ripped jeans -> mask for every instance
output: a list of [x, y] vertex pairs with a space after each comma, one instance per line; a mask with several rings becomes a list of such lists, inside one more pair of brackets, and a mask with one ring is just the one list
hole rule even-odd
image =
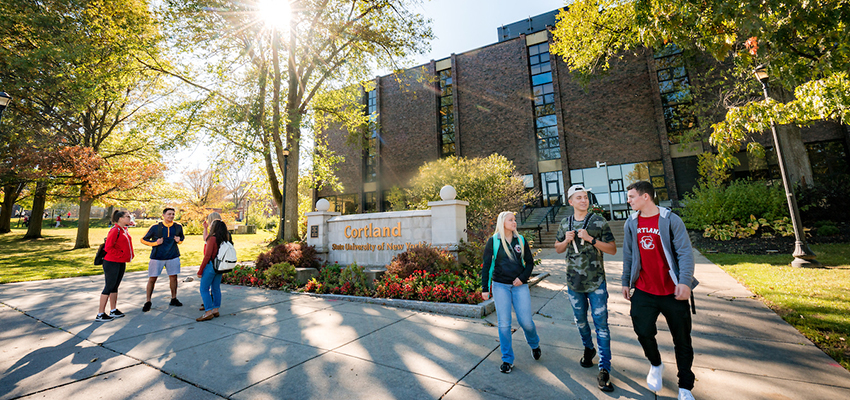
[[597, 342], [599, 349], [599, 368], [611, 371], [610, 331], [608, 325], [608, 316], [607, 303], [608, 297], [607, 286], [607, 282], [603, 281], [599, 288], [592, 292], [586, 293], [580, 293], [568, 288], [567, 293], [573, 310], [574, 320], [577, 326], [585, 348], [594, 348], [590, 329], [587, 317], [589, 305], [591, 313], [597, 336]]

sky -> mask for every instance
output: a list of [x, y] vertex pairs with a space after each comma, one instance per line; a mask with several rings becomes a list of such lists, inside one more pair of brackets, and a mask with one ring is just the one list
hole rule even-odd
[[[403, 67], [410, 67], [449, 57], [452, 53], [460, 54], [498, 42], [497, 28], [502, 26], [557, 9], [565, 5], [565, 0], [431, 0], [414, 7], [413, 11], [418, 12], [431, 19], [432, 30], [436, 37], [431, 43], [431, 52], [413, 57], [413, 62]], [[185, 170], [208, 168], [209, 162], [205, 156], [207, 152], [203, 144], [199, 143], [193, 147], [178, 153], [167, 176], [168, 181], [179, 182]], [[385, 75], [385, 71], [376, 74]]]

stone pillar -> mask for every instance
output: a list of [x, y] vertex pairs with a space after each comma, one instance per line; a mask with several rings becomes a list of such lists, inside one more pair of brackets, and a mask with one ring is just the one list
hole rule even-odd
[[328, 212], [330, 205], [326, 199], [320, 199], [316, 204], [316, 212], [306, 213], [308, 229], [307, 236], [307, 244], [315, 247], [320, 260], [325, 263], [328, 259], [329, 246], [328, 233], [328, 220], [336, 216], [342, 215], [338, 212]]
[[442, 201], [429, 202], [428, 205], [431, 209], [431, 236], [432, 246], [445, 248], [456, 255], [460, 240], [467, 240], [466, 225], [467, 227], [466, 212], [466, 208], [469, 203], [465, 201], [455, 200], [456, 194], [456, 190], [452, 187], [447, 185], [441, 189], [440, 194]]

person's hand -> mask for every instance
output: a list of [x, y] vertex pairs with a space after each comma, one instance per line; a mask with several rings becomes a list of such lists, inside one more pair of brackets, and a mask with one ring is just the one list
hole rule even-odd
[[691, 292], [691, 288], [688, 286], [684, 284], [678, 284], [675, 289], [674, 291], [675, 299], [678, 300], [687, 300], [690, 298]]
[[199, 272], [196, 274], [198, 278], [202, 278], [202, 274], [203, 273]]
[[565, 241], [568, 243], [574, 240], [575, 238], [575, 231], [570, 230], [565, 233], [565, 237], [564, 241]]
[[161, 245], [163, 242], [164, 241], [163, 238], [159, 238], [155, 243], [157, 244], [155, 245]]
[[630, 301], [630, 288], [626, 287], [623, 287], [622, 291], [625, 299]]
[[489, 292], [483, 292], [481, 293], [482, 297], [485, 301], [489, 299], [490, 295], [489, 297]]
[[204, 228], [208, 228], [209, 224], [209, 222], [205, 219], [202, 224]]
[[593, 239], [586, 230], [582, 229], [581, 229], [579, 230], [578, 231], [578, 237], [582, 239], [587, 242], [591, 242]]
[[518, 278], [514, 278], [516, 279], [512, 282], [513, 286], [521, 286], [523, 284], [521, 280]]

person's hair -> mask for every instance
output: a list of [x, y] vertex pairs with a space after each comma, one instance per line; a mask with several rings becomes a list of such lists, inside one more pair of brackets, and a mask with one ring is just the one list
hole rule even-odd
[[[514, 215], [514, 213], [510, 211], [505, 211], [500, 213], [498, 217], [494, 234], [498, 236], [501, 242], [502, 247], [508, 256], [513, 259], [515, 258], [514, 254], [510, 248], [510, 242], [506, 236], [504, 225], [506, 220], [509, 215]], [[495, 240], [494, 239], [493, 257], [497, 257], [497, 252]], [[524, 247], [523, 247], [521, 256], [524, 256]]]
[[649, 194], [650, 200], [654, 200], [655, 196], [655, 191], [653, 186], [650, 182], [646, 181], [637, 181], [627, 186], [626, 191], [634, 189], [639, 195]]
[[164, 208], [162, 213], [163, 215], [167, 213], [169, 211], [173, 211], [177, 212], [176, 211], [174, 208], [170, 207], [165, 207], [167, 208]]
[[211, 212], [206, 218], [207, 222], [210, 224], [217, 220], [221, 220], [222, 219], [220, 214], [217, 212]]
[[212, 223], [210, 236], [214, 237], [216, 239], [216, 243], [220, 246], [222, 242], [226, 241], [232, 243], [232, 239], [226, 224], [220, 220], [216, 220]]
[[111, 219], [112, 223], [116, 223], [122, 218], [130, 212], [127, 211], [115, 210], [112, 215]]

